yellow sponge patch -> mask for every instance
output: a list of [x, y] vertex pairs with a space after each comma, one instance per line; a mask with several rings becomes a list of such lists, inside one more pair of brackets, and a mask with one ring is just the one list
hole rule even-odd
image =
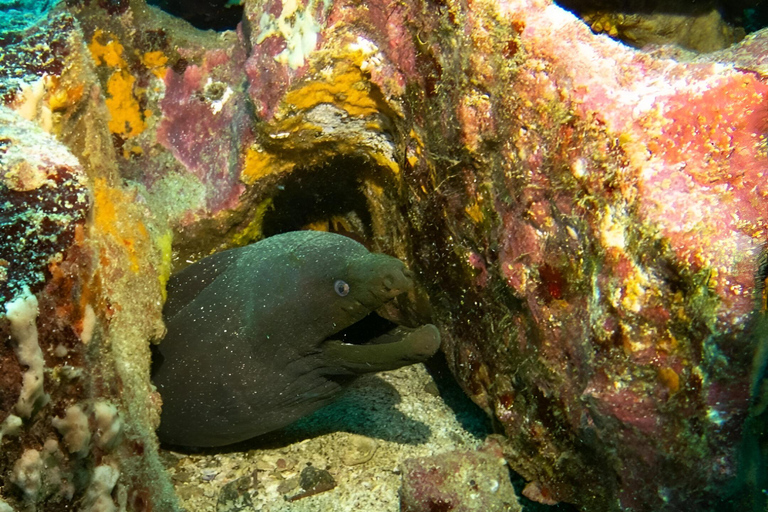
[[136, 274], [139, 270], [139, 258], [137, 247], [147, 242], [149, 238], [149, 234], [143, 223], [132, 216], [129, 212], [125, 211], [125, 206], [132, 203], [133, 199], [121, 189], [110, 186], [105, 178], [97, 178], [94, 183], [94, 225], [95, 229], [112, 237], [117, 243], [125, 248], [130, 262], [130, 269]]
[[307, 110], [319, 104], [326, 103], [334, 104], [353, 116], [362, 117], [380, 112], [379, 106], [371, 94], [371, 85], [360, 68], [352, 62], [342, 61], [336, 65], [332, 77], [328, 80], [318, 80], [308, 82], [300, 88], [293, 90], [286, 95], [285, 102], [290, 106], [300, 110]]
[[276, 157], [266, 152], [251, 147], [247, 150], [243, 169], [241, 173], [241, 180], [246, 184], [250, 185], [267, 176], [279, 172], [286, 172], [292, 169], [294, 165], [290, 162]]
[[[95, 64], [114, 68], [114, 72], [109, 76], [106, 86], [106, 104], [111, 116], [108, 126], [111, 132], [120, 136], [125, 139], [137, 136], [146, 129], [145, 115], [135, 94], [134, 87], [136, 79], [128, 70], [128, 64], [124, 57], [124, 48], [112, 35], [101, 30], [96, 30], [88, 46]], [[162, 60], [154, 55], [149, 61], [157, 64]]]
[[107, 96], [106, 103], [111, 115], [109, 126], [110, 131], [125, 138], [133, 137], [143, 132], [146, 127], [140, 106], [133, 93], [135, 78], [125, 70], [120, 70], [111, 75], [107, 83]]

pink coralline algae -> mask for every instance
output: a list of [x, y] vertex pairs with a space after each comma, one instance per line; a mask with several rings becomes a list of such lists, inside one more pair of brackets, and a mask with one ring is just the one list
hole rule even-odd
[[509, 473], [500, 444], [490, 438], [483, 447], [476, 451], [461, 451], [444, 453], [428, 457], [409, 459], [403, 462], [403, 482], [400, 492], [401, 511], [406, 512], [432, 512], [436, 511], [477, 512], [519, 512], [523, 510], [518, 501], [509, 478]]
[[206, 204], [211, 213], [234, 206], [243, 190], [237, 171], [240, 167], [237, 156], [232, 159], [233, 146], [247, 145], [250, 135], [250, 121], [246, 114], [244, 93], [235, 84], [227, 82], [231, 75], [230, 69], [244, 66], [242, 51], [236, 46], [233, 57], [223, 50], [214, 50], [204, 54], [202, 66], [189, 64], [182, 70], [167, 69], [164, 79], [166, 94], [160, 102], [162, 117], [157, 130], [157, 141], [172, 153], [174, 157], [203, 182], [207, 193]]
[[[768, 88], [761, 77], [717, 62], [679, 63], [629, 49], [604, 36], [596, 36], [570, 15], [547, 2], [500, 3], [501, 17], [519, 30], [520, 59], [505, 95], [497, 87], [504, 65], [494, 64], [488, 52], [478, 52], [472, 77], [490, 88], [491, 118], [507, 120], [489, 133], [484, 116], [459, 116], [461, 137], [469, 151], [497, 143], [502, 162], [492, 153], [477, 151], [491, 190], [471, 198], [498, 229], [497, 244], [480, 253], [509, 287], [507, 299], [480, 282], [461, 296], [447, 291], [436, 294], [456, 306], [446, 317], [454, 337], [444, 347], [466, 389], [501, 421], [510, 439], [512, 465], [549, 497], [591, 507], [630, 510], [677, 509], [691, 492], [704, 501], [717, 499], [718, 486], [736, 474], [736, 448], [750, 399], [751, 367], [756, 340], [749, 334], [756, 310], [755, 281], [768, 227], [764, 122]], [[484, 237], [467, 236], [466, 220], [446, 220], [456, 246], [474, 248], [469, 261], [477, 261], [476, 248], [488, 245]], [[458, 164], [456, 173], [477, 175], [478, 167]], [[451, 257], [426, 255], [425, 266]], [[471, 202], [465, 209], [475, 223]], [[450, 290], [448, 278], [438, 286]]]

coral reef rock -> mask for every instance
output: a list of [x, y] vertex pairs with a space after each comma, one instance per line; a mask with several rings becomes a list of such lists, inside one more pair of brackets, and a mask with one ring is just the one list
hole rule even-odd
[[403, 464], [403, 484], [400, 492], [402, 512], [429, 512], [437, 510], [472, 512], [523, 512], [510, 481], [508, 468], [500, 444], [492, 438], [478, 451], [458, 451], [445, 453], [434, 456], [408, 459]]
[[751, 401], [753, 355], [759, 343], [752, 330], [760, 310], [756, 281], [768, 231], [765, 30], [730, 48], [677, 61], [675, 51], [642, 52], [594, 31], [581, 20], [548, 0], [416, 0], [390, 1], [245, 0], [236, 30], [201, 30], [140, 0], [28, 2], [30, 11], [3, 24], [0, 129], [0, 301], [0, 374], [0, 507], [161, 510], [178, 508], [169, 479], [161, 467], [155, 436], [161, 402], [149, 379], [150, 343], [162, 339], [164, 288], [170, 273], [206, 255], [297, 228], [342, 232], [409, 263], [417, 286], [398, 307], [398, 323], [439, 325], [449, 366], [466, 392], [494, 419], [507, 438], [502, 449], [509, 466], [527, 480], [526, 496], [546, 503], [569, 502], [591, 511], [713, 510], [737, 469], [737, 448]]

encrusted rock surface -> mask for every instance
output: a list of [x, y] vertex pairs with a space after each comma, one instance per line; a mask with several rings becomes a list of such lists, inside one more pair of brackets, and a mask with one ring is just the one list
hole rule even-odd
[[430, 512], [436, 510], [452, 510], [466, 512], [518, 512], [522, 511], [509, 478], [509, 473], [501, 446], [495, 439], [489, 438], [488, 442], [478, 450], [469, 452], [463, 451], [447, 452], [430, 457], [406, 459], [403, 464], [403, 484], [400, 494], [402, 512]]
[[0, 504], [16, 510], [53, 510], [78, 508], [83, 511], [173, 509], [175, 501], [169, 480], [161, 468], [153, 432], [160, 412], [148, 378], [149, 340], [163, 333], [160, 313], [162, 262], [156, 243], [151, 243], [146, 211], [120, 183], [104, 100], [77, 21], [61, 8], [33, 17], [29, 24], [13, 25], [6, 31], [1, 82], [6, 106], [0, 107], [0, 190], [2, 275], [0, 279], [0, 330], [3, 339], [0, 348]]
[[[736, 448], [749, 405], [756, 340], [750, 331], [759, 308], [755, 279], [768, 228], [765, 55], [766, 32], [755, 33], [737, 47], [680, 62], [664, 57], [676, 51], [644, 53], [593, 32], [581, 21], [547, 0], [457, 2], [450, 0], [391, 2], [245, 0], [243, 21], [234, 32], [200, 31], [138, 0], [69, 0], [10, 27], [3, 40], [2, 97], [2, 129], [3, 187], [2, 291], [0, 409], [4, 435], [0, 452], [1, 499], [29, 508], [54, 503], [161, 510], [175, 508], [152, 434], [161, 404], [149, 381], [149, 342], [161, 338], [163, 286], [171, 270], [214, 250], [240, 245], [283, 231], [308, 227], [343, 232], [407, 261], [419, 277], [419, 289], [398, 312], [405, 322], [432, 318], [441, 328], [448, 363], [469, 395], [495, 418], [508, 439], [503, 451], [511, 467], [529, 481], [527, 495], [544, 502], [569, 501], [589, 510], [710, 510], [737, 469]], [[57, 478], [85, 469], [84, 480]], [[40, 200], [17, 199], [40, 190]]]
[[0, 191], [3, 199], [0, 209], [3, 221], [0, 231], [0, 299], [7, 302], [27, 288], [38, 292], [45, 281], [44, 272], [53, 260], [62, 258], [64, 250], [72, 244], [78, 230], [82, 231], [89, 205], [89, 198], [85, 174], [78, 160], [64, 147], [33, 123], [4, 107], [0, 107]]

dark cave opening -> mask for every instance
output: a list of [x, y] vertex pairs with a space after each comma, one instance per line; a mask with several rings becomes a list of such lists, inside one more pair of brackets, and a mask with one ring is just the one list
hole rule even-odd
[[147, 0], [148, 4], [159, 8], [168, 13], [185, 20], [198, 29], [219, 31], [234, 30], [243, 17], [244, 8], [241, 1], [235, 0]]
[[262, 226], [263, 236], [267, 237], [288, 231], [311, 228], [328, 230], [348, 236], [362, 242], [372, 236], [372, 223], [367, 200], [361, 189], [364, 177], [380, 175], [385, 171], [379, 169], [363, 158], [347, 157], [337, 157], [318, 166], [296, 169], [277, 185], [278, 191], [273, 197], [272, 207], [264, 215]]
[[742, 23], [747, 33], [752, 33], [768, 26], [768, 0], [760, 0], [753, 5], [743, 8], [740, 13], [736, 13], [735, 21]]
[[[744, 36], [768, 26], [768, 0], [706, 0], [697, 2], [688, 0], [555, 0], [559, 6], [580, 18], [596, 33], [604, 33], [633, 47], [641, 48], [647, 44], [674, 44], [695, 52], [704, 53], [725, 48], [742, 40]], [[684, 34], [690, 27], [691, 35]]]

